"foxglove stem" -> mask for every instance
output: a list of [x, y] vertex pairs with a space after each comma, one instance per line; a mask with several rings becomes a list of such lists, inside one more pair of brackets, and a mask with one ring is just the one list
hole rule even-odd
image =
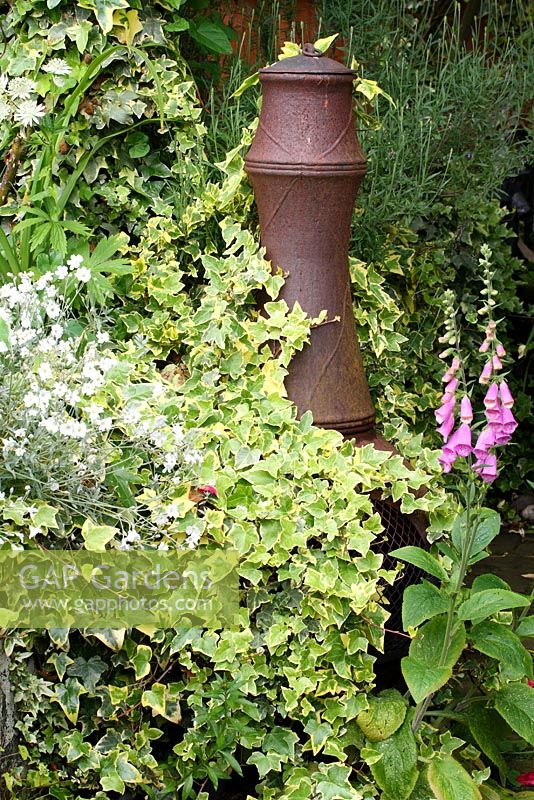
[[[473, 522], [473, 510], [471, 498], [471, 484], [467, 487], [465, 507], [467, 535], [464, 542], [456, 584], [451, 594], [447, 613], [446, 630], [438, 665], [443, 667], [451, 644], [457, 600], [466, 576], [469, 559], [479, 524], [478, 518]], [[432, 700], [434, 693], [433, 691], [417, 705], [412, 724], [412, 730], [416, 732]], [[479, 506], [481, 505], [485, 492], [485, 487], [481, 487]], [[472, 456], [468, 456], [469, 468], [472, 468]]]

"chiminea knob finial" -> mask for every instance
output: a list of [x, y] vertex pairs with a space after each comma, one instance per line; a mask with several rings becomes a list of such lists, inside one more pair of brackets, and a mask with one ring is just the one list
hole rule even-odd
[[316, 49], [314, 45], [310, 43], [305, 43], [302, 48], [302, 54], [307, 56], [316, 57], [320, 57], [324, 55], [324, 53]]

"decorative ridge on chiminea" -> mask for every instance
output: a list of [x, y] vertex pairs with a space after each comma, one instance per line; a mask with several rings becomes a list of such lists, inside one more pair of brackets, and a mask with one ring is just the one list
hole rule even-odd
[[337, 430], [347, 437], [362, 436], [383, 448], [393, 449], [373, 433], [375, 414], [364, 372], [354, 321], [348, 265], [348, 250], [353, 206], [367, 165], [356, 136], [352, 108], [352, 84], [355, 73], [338, 62], [321, 56], [311, 45], [305, 45], [301, 55], [285, 59], [260, 71], [263, 94], [262, 109], [256, 135], [245, 160], [245, 167], [254, 190], [260, 219], [261, 241], [274, 268], [280, 267], [287, 276], [280, 296], [291, 308], [297, 301], [311, 318], [327, 309], [327, 322], [311, 331], [311, 343], [293, 357], [286, 382], [287, 393], [302, 413], [310, 408], [316, 425]]

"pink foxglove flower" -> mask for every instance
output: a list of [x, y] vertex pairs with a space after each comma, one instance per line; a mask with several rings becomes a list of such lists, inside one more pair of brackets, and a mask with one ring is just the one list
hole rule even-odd
[[454, 426], [454, 417], [451, 413], [444, 421], [437, 430], [439, 434], [443, 437], [445, 443], [446, 443], [451, 433]]
[[473, 419], [473, 415], [472, 408], [470, 400], [468, 396], [464, 396], [461, 401], [461, 411], [460, 418], [462, 423], [471, 423]]
[[[456, 455], [464, 457], [468, 456], [472, 451], [472, 434], [470, 426], [466, 423], [462, 423], [454, 435], [452, 436], [456, 436], [453, 446]], [[452, 443], [453, 437], [449, 440], [448, 447]]]
[[473, 466], [474, 471], [477, 472], [486, 483], [490, 483], [497, 478], [498, 474], [497, 469], [497, 459], [495, 454], [486, 454], [483, 459], [476, 462]]
[[454, 397], [453, 397], [445, 403], [439, 408], [434, 412], [437, 422], [441, 425], [453, 414], [453, 410], [456, 402]]
[[498, 357], [502, 358], [506, 356], [506, 352], [505, 349], [501, 343], [498, 343], [496, 347], [496, 353]]
[[497, 371], [501, 369], [502, 369], [502, 363], [500, 359], [496, 354], [492, 358], [492, 365], [494, 370]]
[[456, 458], [456, 455], [453, 453], [449, 453], [447, 454], [443, 453], [437, 458], [442, 467], [444, 473], [449, 473]]
[[495, 434], [491, 426], [488, 426], [480, 433], [474, 447], [474, 453], [479, 461], [483, 461], [487, 454], [489, 449], [495, 445]]
[[480, 346], [479, 348], [479, 352], [484, 353], [488, 351], [490, 344], [490, 340], [486, 338]]
[[516, 429], [518, 425], [517, 421], [516, 421], [512, 412], [509, 408], [502, 408], [501, 413], [501, 425], [505, 433], [512, 435]]
[[511, 409], [514, 404], [514, 399], [506, 382], [502, 381], [500, 384], [500, 396], [502, 405], [504, 408]]
[[486, 408], [494, 409], [498, 407], [498, 403], [499, 387], [496, 383], [492, 383], [488, 389], [485, 396], [484, 400], [484, 404]]
[[[444, 398], [446, 394], [449, 399], [454, 396], [458, 384], [458, 380], [455, 378], [450, 379], [444, 389]], [[447, 402], [444, 399], [443, 402]]]
[[479, 378], [479, 383], [485, 385], [483, 384], [488, 384], [492, 374], [493, 369], [492, 362], [488, 361], [484, 366]]

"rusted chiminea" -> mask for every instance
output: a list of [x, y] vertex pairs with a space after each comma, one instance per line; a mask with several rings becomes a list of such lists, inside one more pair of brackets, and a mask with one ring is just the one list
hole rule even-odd
[[349, 437], [373, 433], [375, 414], [363, 368], [354, 322], [348, 266], [348, 249], [353, 206], [367, 165], [356, 137], [352, 109], [352, 83], [355, 73], [338, 62], [321, 56], [312, 45], [305, 45], [301, 55], [283, 60], [259, 72], [264, 95], [257, 133], [245, 160], [246, 170], [254, 189], [260, 220], [261, 239], [273, 267], [281, 267], [287, 276], [281, 295], [291, 309], [296, 300], [310, 317], [317, 317], [322, 310], [327, 310], [329, 323], [314, 329], [311, 334], [311, 344], [293, 358], [286, 382], [287, 393], [302, 413], [310, 408], [316, 425], [337, 430]]
[[[378, 449], [395, 449], [374, 431], [375, 413], [365, 376], [355, 328], [348, 263], [348, 251], [352, 212], [361, 181], [366, 171], [365, 158], [356, 137], [352, 105], [352, 84], [355, 73], [336, 61], [321, 56], [312, 45], [305, 45], [301, 55], [283, 60], [260, 71], [263, 100], [257, 133], [245, 160], [245, 167], [254, 190], [260, 221], [261, 241], [274, 268], [281, 268], [287, 276], [280, 295], [291, 308], [297, 301], [311, 318], [326, 309], [329, 321], [311, 331], [311, 343], [293, 357], [286, 381], [287, 396], [295, 402], [300, 414], [311, 409], [316, 426], [335, 429], [362, 444], [372, 441]], [[400, 513], [398, 506], [376, 497], [374, 504], [382, 519], [388, 540], [378, 546], [386, 556], [386, 566], [393, 566], [387, 556], [388, 550], [407, 544], [421, 544], [421, 533], [410, 518]], [[401, 581], [384, 591], [394, 615], [388, 624], [400, 630], [400, 610], [403, 587], [419, 578], [418, 571], [408, 565]], [[389, 637], [389, 655], [397, 653], [402, 639]]]

